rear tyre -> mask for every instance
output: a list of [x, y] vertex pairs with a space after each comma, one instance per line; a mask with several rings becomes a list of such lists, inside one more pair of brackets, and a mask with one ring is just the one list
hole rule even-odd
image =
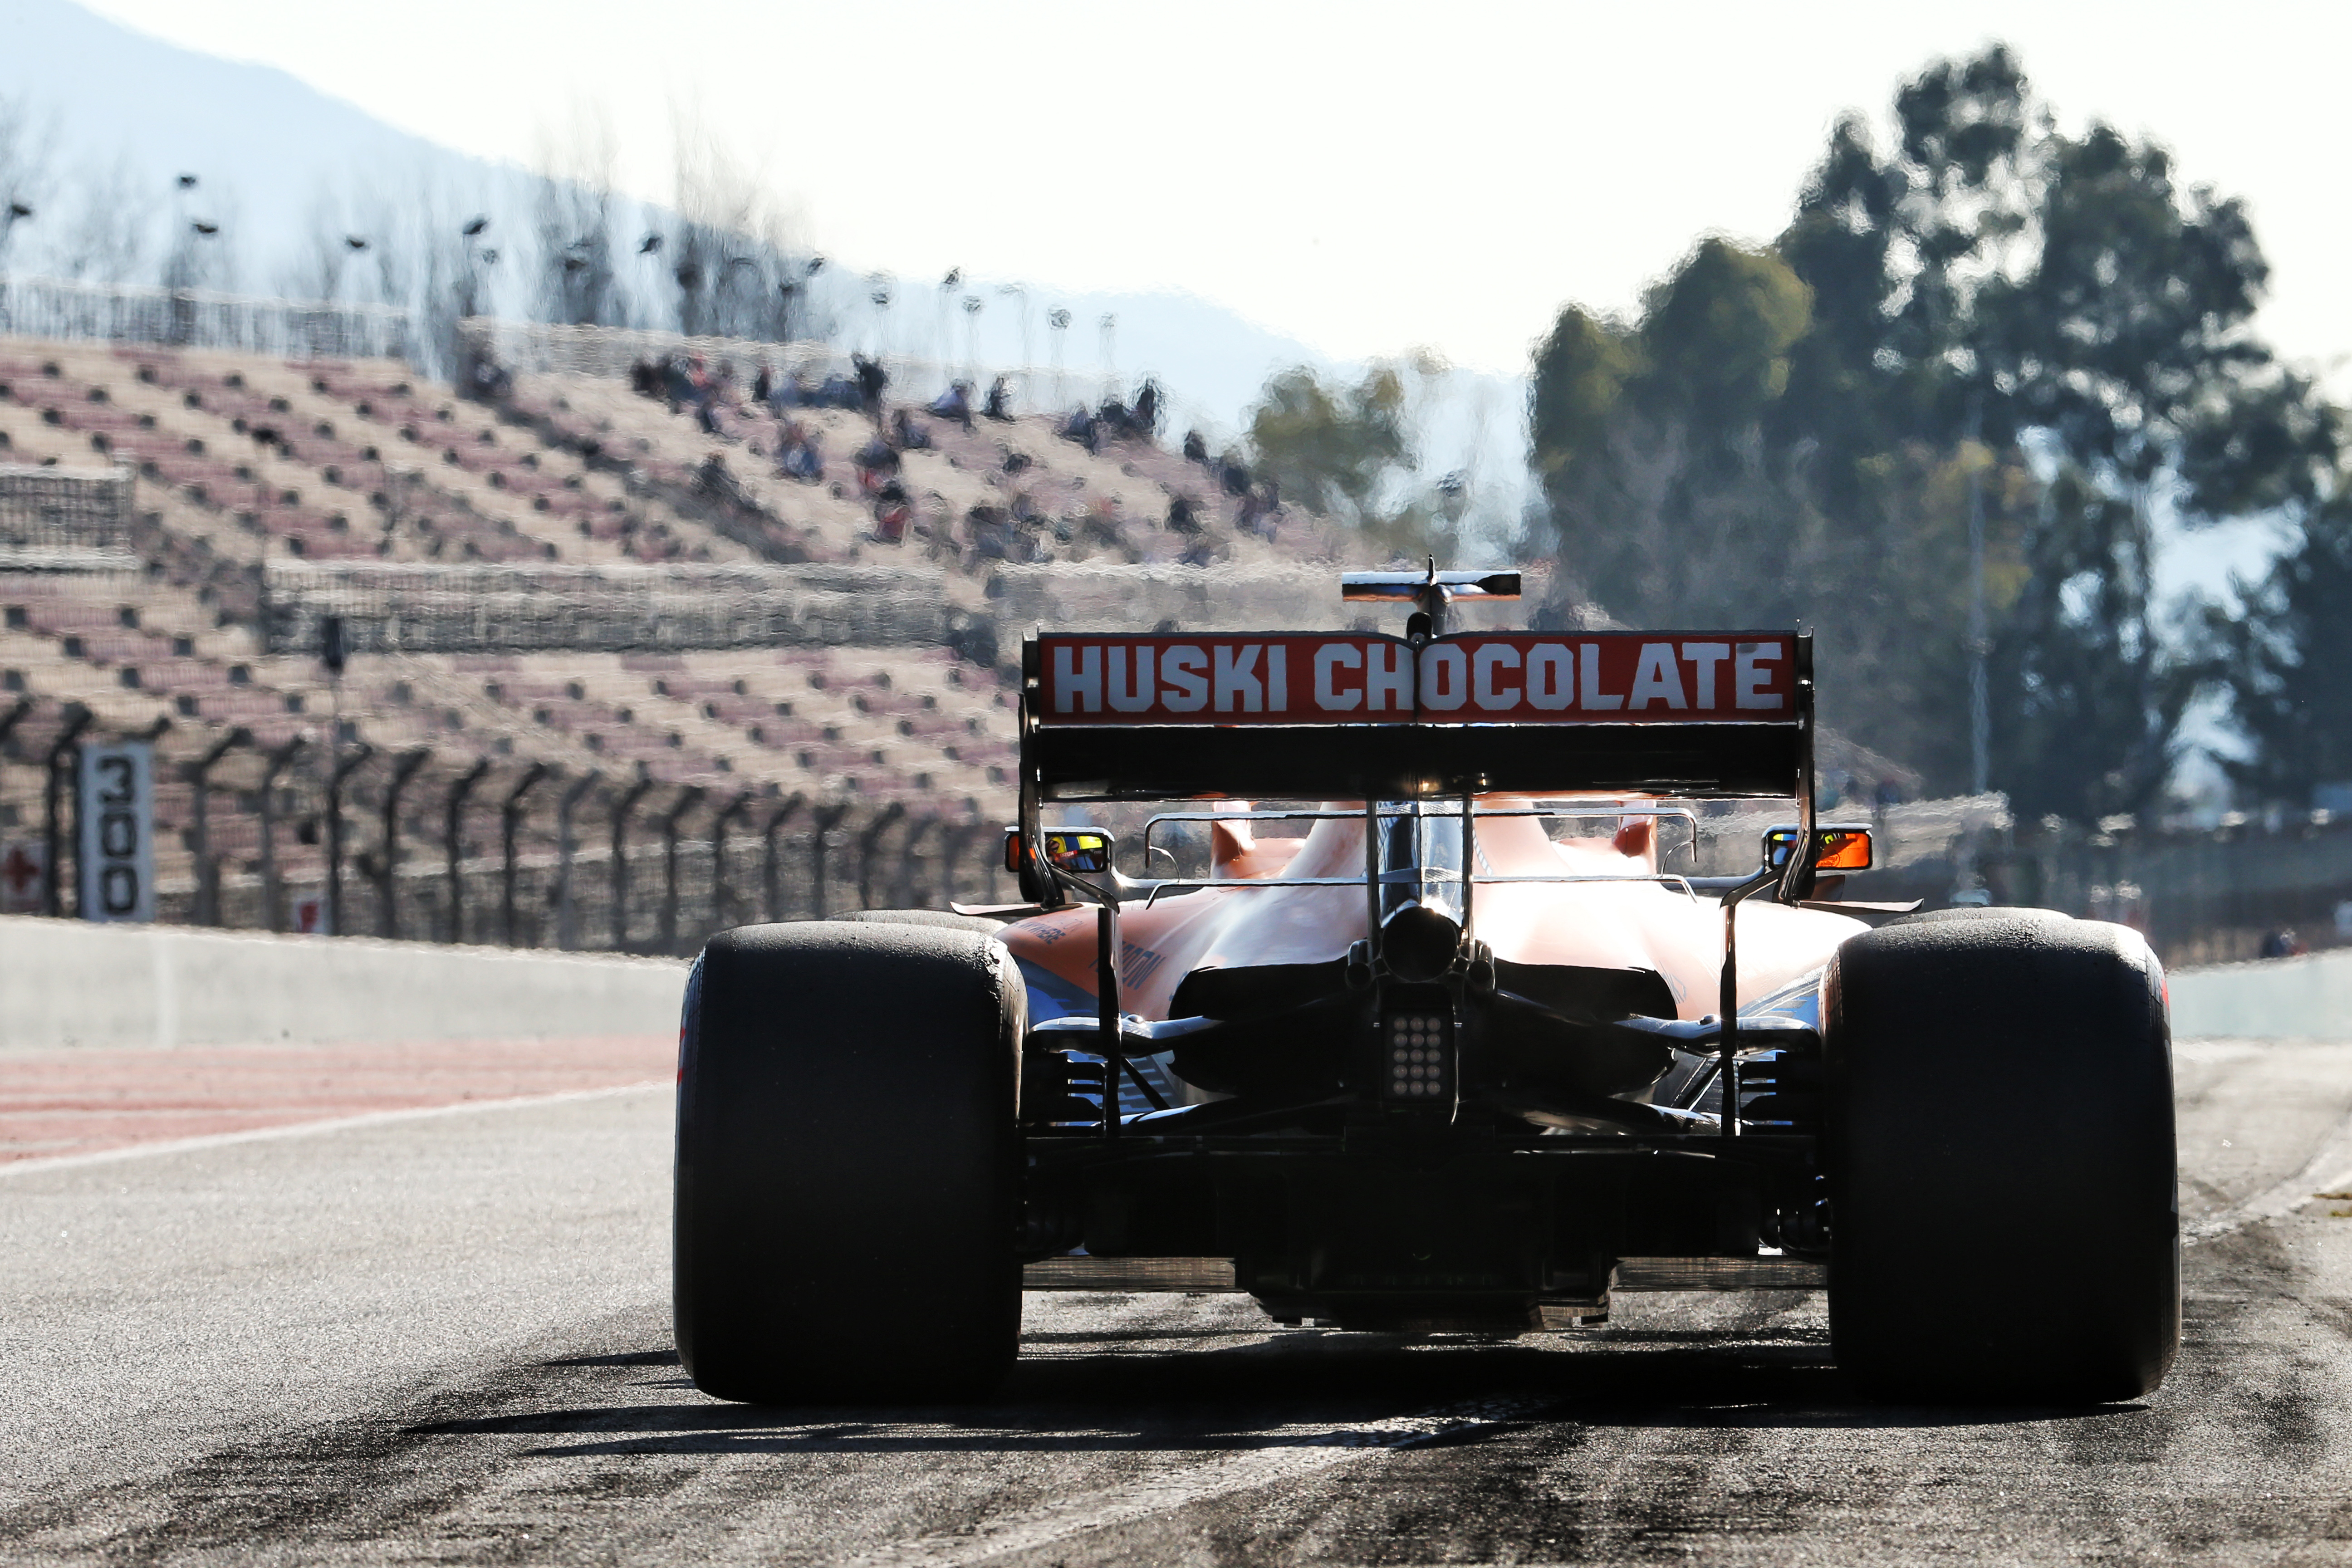
[[1881, 928], [1846, 942], [1831, 964], [1825, 989], [1826, 1157], [1833, 1216], [1829, 1300], [1834, 1353], [1841, 1367], [1875, 1397], [2072, 1405], [2136, 1397], [2158, 1386], [2174, 1358], [2179, 1331], [2179, 1238], [2168, 1031], [2161, 969], [2142, 940], [2126, 928], [2037, 910], [1987, 910]]
[[833, 918], [852, 923], [923, 926], [944, 930], [966, 931], [986, 935], [1001, 930], [1006, 922], [991, 917], [961, 915], [951, 910], [919, 909], [916, 910], [873, 910], [852, 911]]
[[1026, 994], [1005, 950], [976, 932], [886, 923], [807, 922], [742, 928], [712, 939], [689, 977], [682, 1034], [675, 1175], [673, 1299], [675, 1331], [683, 1364], [700, 1388], [720, 1397], [758, 1403], [971, 1398], [1002, 1382], [1017, 1351], [1022, 1282], [1015, 1250], [1021, 1166], [1015, 1105]]

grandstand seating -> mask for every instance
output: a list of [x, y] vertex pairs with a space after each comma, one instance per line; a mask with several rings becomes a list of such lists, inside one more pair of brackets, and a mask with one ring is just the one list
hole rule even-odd
[[[266, 562], [505, 564], [807, 562], [925, 568], [922, 588], [958, 616], [990, 616], [998, 562], [1173, 563], [1181, 555], [1263, 567], [1340, 551], [1327, 525], [1292, 510], [1274, 542], [1244, 532], [1212, 474], [1169, 451], [1131, 440], [1088, 452], [1038, 418], [961, 425], [917, 415], [931, 443], [900, 459], [917, 521], [903, 543], [884, 541], [853, 456], [873, 433], [860, 414], [804, 407], [788, 416], [822, 442], [825, 466], [814, 483], [780, 474], [785, 419], [734, 399], [718, 412], [716, 431], [616, 382], [526, 374], [493, 403], [464, 399], [394, 362], [291, 363], [257, 355], [0, 338], [0, 464], [130, 468], [135, 571], [0, 571], [0, 719], [16, 710], [0, 759], [0, 839], [40, 837], [44, 759], [78, 704], [96, 734], [158, 736], [157, 805], [166, 902], [185, 916], [197, 898], [196, 796], [183, 766], [243, 731], [210, 774], [203, 839], [220, 869], [224, 918], [257, 919], [265, 814], [279, 924], [322, 876], [321, 806], [329, 762], [370, 748], [344, 795], [350, 881], [384, 875], [376, 825], [404, 754], [431, 753], [397, 794], [408, 877], [437, 866], [450, 792], [467, 790], [462, 857], [497, 854], [500, 802], [538, 766], [571, 782], [598, 774], [597, 803], [627, 798], [646, 823], [696, 804], [698, 823], [737, 800], [838, 802], [904, 809], [908, 821], [993, 822], [1009, 811], [1014, 757], [1011, 676], [932, 646], [358, 655], [338, 686], [311, 654], [269, 650], [257, 614]], [[539, 865], [558, 855], [557, 788], [541, 784], [520, 825], [519, 854]], [[1198, 529], [1179, 534], [1161, 525], [1176, 495], [1192, 504]]]

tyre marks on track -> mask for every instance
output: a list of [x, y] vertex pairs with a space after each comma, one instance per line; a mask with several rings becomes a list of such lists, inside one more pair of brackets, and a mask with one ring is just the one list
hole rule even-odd
[[2252, 1225], [2286, 1216], [2324, 1193], [2340, 1191], [2352, 1183], [2352, 1112], [2347, 1112], [2302, 1167], [2293, 1175], [2214, 1214], [2183, 1225], [2181, 1234], [2185, 1244], [2210, 1241]]
[[986, 1520], [965, 1531], [928, 1534], [847, 1560], [853, 1568], [958, 1568], [1044, 1547], [1082, 1543], [1084, 1538], [1207, 1500], [1303, 1479], [1368, 1453], [1423, 1446], [1539, 1416], [1555, 1401], [1546, 1398], [1501, 1395], [1324, 1430], [1269, 1429], [1253, 1440], [1258, 1445], [1151, 1474], [1128, 1484]]

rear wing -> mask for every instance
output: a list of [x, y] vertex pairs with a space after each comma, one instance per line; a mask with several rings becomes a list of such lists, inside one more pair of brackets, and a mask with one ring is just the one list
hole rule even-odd
[[1687, 796], [1809, 795], [1813, 734], [1811, 636], [1780, 632], [1468, 632], [1412, 639], [1372, 634], [1052, 634], [1024, 642], [1020, 733], [1023, 805], [1043, 801], [1228, 797], [1406, 799], [1473, 794], [1665, 793]]

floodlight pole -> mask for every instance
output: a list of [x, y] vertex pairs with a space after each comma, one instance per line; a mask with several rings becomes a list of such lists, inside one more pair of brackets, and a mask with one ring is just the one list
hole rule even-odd
[[1968, 634], [1969, 658], [1969, 710], [1972, 794], [1981, 796], [1989, 792], [1989, 626], [1986, 599], [1984, 544], [1985, 521], [1981, 479], [1982, 438], [1982, 405], [1980, 392], [1971, 399], [1969, 442], [1979, 450], [1972, 454], [1969, 474], [1969, 525], [1970, 598]]

